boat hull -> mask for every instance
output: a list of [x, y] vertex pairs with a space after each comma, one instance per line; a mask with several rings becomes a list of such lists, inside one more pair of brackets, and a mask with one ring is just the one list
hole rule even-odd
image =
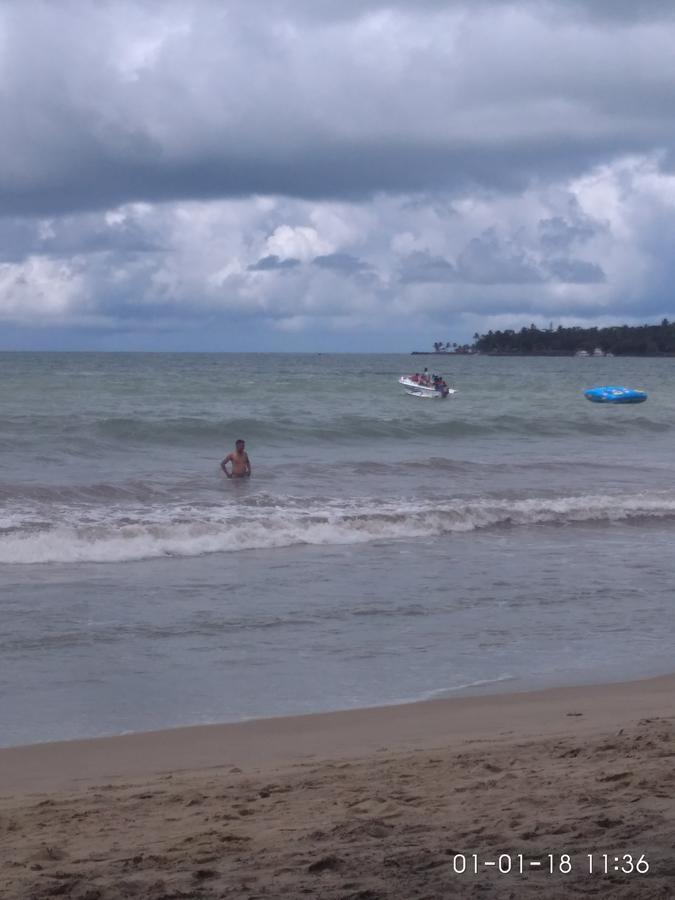
[[433, 399], [444, 399], [448, 396], [454, 394], [455, 390], [451, 388], [447, 388], [447, 393], [442, 392], [433, 387], [422, 385], [412, 380], [406, 376], [399, 377], [399, 383], [406, 388], [407, 393], [413, 396], [422, 397]]

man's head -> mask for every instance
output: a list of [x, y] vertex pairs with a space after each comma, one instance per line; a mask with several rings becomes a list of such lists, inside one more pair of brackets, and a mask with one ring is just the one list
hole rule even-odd
[[239, 452], [243, 451], [245, 447], [245, 441], [241, 439], [237, 439], [235, 443], [236, 450]]

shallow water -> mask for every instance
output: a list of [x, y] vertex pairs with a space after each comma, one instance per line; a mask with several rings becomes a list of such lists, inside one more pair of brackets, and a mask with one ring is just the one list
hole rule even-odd
[[[673, 597], [675, 361], [630, 359], [520, 359], [342, 355], [0, 354], [3, 391], [0, 406], [0, 611], [0, 741], [5, 744], [407, 700], [452, 692], [619, 679], [670, 671], [675, 621]], [[396, 377], [424, 364], [439, 367], [458, 393], [446, 402], [408, 397]], [[607, 382], [647, 389], [650, 400], [640, 406], [602, 407], [584, 400], [582, 389]], [[250, 482], [227, 482], [217, 467], [238, 436], [246, 439], [255, 472]]]

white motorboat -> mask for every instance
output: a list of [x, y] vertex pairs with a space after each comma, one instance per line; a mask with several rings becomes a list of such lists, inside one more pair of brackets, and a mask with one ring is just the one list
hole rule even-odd
[[430, 399], [444, 399], [456, 392], [453, 388], [440, 388], [430, 384], [424, 384], [414, 380], [411, 376], [400, 376], [399, 383], [406, 388], [406, 392], [410, 395]]

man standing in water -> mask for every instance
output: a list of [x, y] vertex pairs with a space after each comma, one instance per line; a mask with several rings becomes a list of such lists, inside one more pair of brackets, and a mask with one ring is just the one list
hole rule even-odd
[[[235, 444], [235, 451], [227, 455], [221, 463], [221, 467], [223, 471], [228, 478], [239, 478], [250, 477], [252, 472], [251, 465], [248, 455], [245, 450], [245, 441], [239, 438]], [[230, 473], [227, 468], [227, 463], [231, 463], [232, 469]]]

